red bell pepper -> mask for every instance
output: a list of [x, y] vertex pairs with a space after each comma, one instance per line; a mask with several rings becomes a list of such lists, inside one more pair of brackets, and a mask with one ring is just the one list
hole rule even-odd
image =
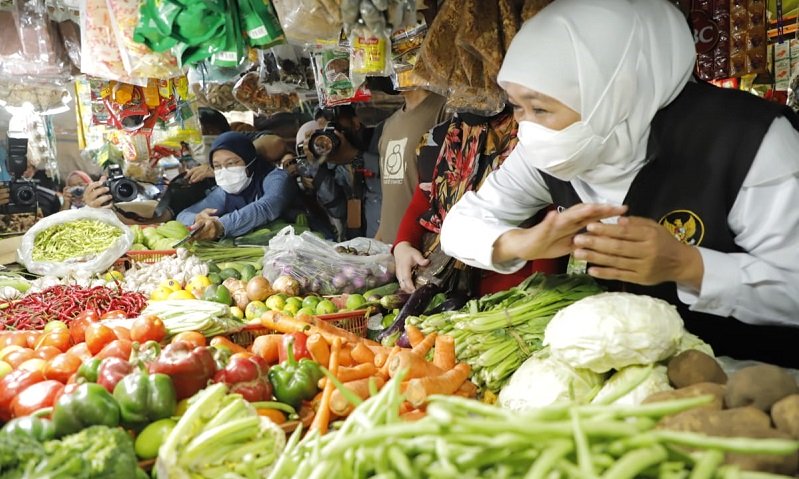
[[213, 379], [216, 369], [216, 365], [210, 349], [204, 346], [195, 347], [190, 343], [183, 341], [177, 341], [163, 348], [157, 360], [151, 363], [149, 367], [150, 373], [159, 373], [166, 374], [172, 377], [179, 400], [190, 397], [200, 390], [206, 387], [209, 381]]
[[115, 387], [123, 378], [132, 372], [134, 368], [128, 361], [114, 357], [110, 357], [103, 360], [98, 369], [97, 383], [103, 386], [109, 393], [113, 393]]
[[44, 380], [43, 372], [39, 369], [29, 371], [27, 370], [18, 369], [4, 376], [0, 381], [0, 420], [6, 422], [12, 418], [12, 402], [15, 397], [30, 386]]
[[20, 392], [14, 399], [11, 404], [12, 412], [15, 417], [20, 417], [27, 416], [41, 409], [53, 406], [57, 397], [61, 394], [64, 388], [64, 384], [55, 380], [46, 380], [29, 386]]
[[310, 354], [306, 346], [308, 337], [306, 334], [299, 332], [294, 333], [284, 334], [283, 338], [278, 349], [279, 359], [279, 364], [281, 364], [288, 359], [288, 344], [291, 337], [293, 341], [293, 353], [296, 360], [298, 361], [302, 359], [313, 359]]
[[214, 378], [214, 382], [223, 382], [230, 388], [230, 392], [240, 394], [246, 401], [253, 402], [270, 401], [272, 397], [272, 387], [267, 375], [269, 367], [268, 363], [262, 358], [258, 356], [243, 354], [236, 354], [231, 357], [225, 368], [217, 372]]

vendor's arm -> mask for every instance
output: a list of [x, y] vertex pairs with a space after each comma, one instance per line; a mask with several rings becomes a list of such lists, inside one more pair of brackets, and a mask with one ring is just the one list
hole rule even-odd
[[431, 208], [429, 194], [417, 186], [413, 197], [401, 221], [395, 243], [392, 249], [395, 258], [397, 279], [402, 289], [408, 292], [414, 292], [414, 284], [412, 280], [413, 270], [416, 266], [426, 266], [429, 262], [420, 251], [423, 235], [426, 230], [420, 225], [419, 217]]
[[799, 159], [799, 134], [786, 119], [780, 118], [774, 122], [765, 137], [742, 188], [728, 216], [728, 224], [735, 235], [735, 241], [746, 253], [726, 254], [698, 247], [704, 264], [704, 273], [700, 292], [686, 288], [678, 288], [679, 299], [690, 306], [691, 310], [722, 316], [731, 316], [750, 324], [788, 324], [799, 327], [799, 248], [796, 243], [799, 236]]
[[178, 221], [189, 227], [195, 224], [196, 215], [206, 210], [215, 210], [218, 216], [224, 214], [225, 198], [225, 191], [218, 187], [208, 193], [204, 199], [185, 209], [176, 217]]
[[229, 237], [235, 237], [243, 235], [258, 227], [266, 224], [279, 218], [296, 200], [298, 191], [295, 181], [283, 170], [275, 169], [267, 175], [263, 182], [264, 195], [259, 199], [238, 210], [222, 215], [220, 221], [224, 228], [224, 236]]

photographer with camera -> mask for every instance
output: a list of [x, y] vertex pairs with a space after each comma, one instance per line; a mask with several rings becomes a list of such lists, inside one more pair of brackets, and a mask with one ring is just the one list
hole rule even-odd
[[63, 190], [63, 199], [62, 210], [77, 209], [85, 206], [84, 192], [88, 186], [92, 181], [88, 174], [79, 170], [75, 170], [68, 175], [66, 179], [66, 184]]
[[87, 185], [83, 193], [83, 199], [86, 206], [94, 208], [110, 209], [115, 212], [119, 220], [128, 225], [141, 224], [156, 224], [171, 220], [173, 216], [171, 212], [167, 210], [148, 218], [135, 213], [123, 210], [117, 207], [115, 203], [127, 203], [132, 202], [138, 198], [141, 189], [138, 183], [124, 176], [122, 169], [118, 164], [107, 164], [106, 173], [97, 181], [92, 182]]

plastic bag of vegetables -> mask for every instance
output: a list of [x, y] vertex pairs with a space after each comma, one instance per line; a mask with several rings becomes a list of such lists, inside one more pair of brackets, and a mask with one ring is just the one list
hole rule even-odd
[[41, 275], [64, 277], [76, 271], [87, 271], [91, 273], [99, 273], [105, 271], [133, 245], [134, 236], [130, 229], [117, 219], [116, 215], [109, 210], [87, 208], [63, 211], [40, 220], [24, 235], [20, 247], [17, 252], [19, 262], [23, 264], [29, 272]]
[[[264, 275], [272, 284], [281, 276], [290, 276], [298, 280], [300, 288], [304, 291], [326, 295], [346, 293], [358, 293], [391, 282], [394, 278], [395, 269], [394, 260], [389, 247], [374, 241], [359, 241], [337, 244], [324, 240], [309, 232], [295, 235], [292, 227], [287, 227], [280, 231], [277, 236], [270, 241], [268, 250], [264, 258]], [[362, 249], [358, 246], [369, 246]]]

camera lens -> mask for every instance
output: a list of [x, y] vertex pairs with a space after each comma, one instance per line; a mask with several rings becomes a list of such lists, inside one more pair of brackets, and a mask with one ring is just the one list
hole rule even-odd
[[129, 180], [119, 180], [115, 186], [114, 190], [113, 195], [116, 201], [120, 202], [124, 202], [131, 201], [135, 199], [138, 193], [138, 188], [135, 183], [134, 183]]
[[330, 137], [326, 135], [319, 135], [312, 140], [311, 147], [313, 149], [315, 156], [322, 156], [330, 154], [334, 148], [334, 143]]
[[72, 191], [72, 195], [76, 197], [82, 197], [84, 193], [85, 189], [82, 187], [75, 187]]
[[14, 199], [17, 204], [21, 206], [27, 206], [35, 204], [35, 192], [32, 187], [28, 186], [23, 186], [16, 189], [16, 194]]

